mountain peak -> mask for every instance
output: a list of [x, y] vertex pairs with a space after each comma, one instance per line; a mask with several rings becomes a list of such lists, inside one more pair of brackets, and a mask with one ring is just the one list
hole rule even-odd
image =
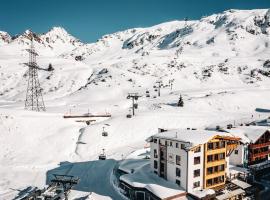
[[0, 44], [6, 44], [10, 42], [11, 41], [11, 37], [7, 32], [1, 31], [0, 32]]
[[64, 34], [68, 34], [68, 32], [62, 27], [54, 27], [50, 29], [47, 33], [48, 34], [49, 33]]
[[80, 41], [76, 38], [71, 35], [62, 27], [54, 27], [51, 29], [46, 33], [41, 35], [41, 38], [48, 43], [71, 43], [71, 44], [76, 46], [75, 43], [80, 43]]

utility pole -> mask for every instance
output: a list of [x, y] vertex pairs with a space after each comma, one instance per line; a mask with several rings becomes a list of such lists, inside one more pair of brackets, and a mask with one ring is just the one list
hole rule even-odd
[[172, 86], [173, 86], [174, 79], [170, 79], [169, 82], [170, 90], [172, 90]]
[[29, 52], [29, 59], [28, 63], [24, 63], [27, 67], [28, 65], [28, 83], [26, 96], [25, 105], [25, 109], [27, 109], [37, 111], [44, 111], [46, 110], [45, 107], [42, 94], [42, 89], [40, 86], [39, 80], [38, 77], [38, 70], [44, 70], [37, 65], [36, 60], [36, 56], [38, 55], [34, 48], [33, 42], [33, 38], [31, 38], [31, 48], [26, 50]]
[[127, 99], [132, 99], [132, 114], [134, 117], [135, 113], [135, 108], [139, 107], [137, 106], [139, 105], [135, 103], [135, 100], [139, 100], [137, 99], [141, 96], [138, 95], [138, 93], [128, 93]]
[[157, 87], [158, 91], [158, 96], [160, 96], [160, 90], [162, 85], [163, 87], [162, 81], [160, 80], [156, 82], [158, 85]]

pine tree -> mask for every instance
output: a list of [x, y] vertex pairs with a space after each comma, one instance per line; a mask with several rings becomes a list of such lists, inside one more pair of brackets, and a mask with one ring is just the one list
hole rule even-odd
[[183, 99], [181, 95], [180, 96], [177, 106], [179, 107], [183, 107], [184, 105]]
[[49, 71], [53, 71], [55, 69], [53, 68], [51, 63], [49, 63], [48, 70]]

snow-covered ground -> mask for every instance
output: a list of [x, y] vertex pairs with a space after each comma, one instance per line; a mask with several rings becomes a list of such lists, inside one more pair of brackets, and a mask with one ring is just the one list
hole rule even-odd
[[[270, 54], [269, 42], [270, 37], [269, 10], [231, 10], [223, 13], [212, 15], [197, 21], [187, 21], [187, 28], [184, 21], [174, 21], [147, 28], [136, 28], [104, 36], [94, 44], [84, 44], [71, 36], [62, 28], [54, 28], [47, 33], [40, 35], [27, 31], [23, 34], [12, 39], [6, 32], [0, 32], [0, 193], [0, 199], [11, 199], [21, 190], [30, 185], [43, 187], [49, 179], [50, 173], [57, 172], [79, 176], [81, 181], [76, 190], [92, 193], [92, 199], [121, 198], [109, 183], [110, 175], [115, 163], [137, 149], [143, 148], [147, 137], [156, 133], [158, 128], [202, 128], [215, 124], [245, 120], [265, 117], [268, 113], [259, 113], [254, 110], [258, 108], [270, 109], [270, 84], [268, 59]], [[27, 68], [22, 64], [28, 60], [26, 49], [30, 44], [28, 37], [34, 35], [35, 39], [34, 43], [39, 56], [37, 60], [40, 67], [47, 68], [50, 62], [55, 70], [51, 72], [39, 71], [39, 77], [44, 96], [47, 113], [38, 113], [24, 110], [24, 101], [27, 83]], [[99, 119], [90, 126], [63, 118], [64, 113], [81, 114], [88, 113], [112, 113], [112, 118]], [[131, 105], [131, 100], [126, 98], [129, 92], [138, 92], [141, 96], [138, 101], [139, 107], [136, 111], [136, 116], [130, 119], [126, 118]], [[168, 86], [161, 89], [161, 98], [153, 88], [157, 80], [162, 80], [164, 86], [168, 85], [170, 80], [174, 80], [172, 90]], [[108, 160], [103, 162], [96, 160], [104, 147]], [[175, 107], [181, 93], [184, 100], [184, 107]], [[103, 126], [108, 133], [108, 137], [101, 136]], [[83, 61], [75, 61], [75, 56], [81, 56]], [[150, 97], [146, 97], [146, 90], [150, 91]]]

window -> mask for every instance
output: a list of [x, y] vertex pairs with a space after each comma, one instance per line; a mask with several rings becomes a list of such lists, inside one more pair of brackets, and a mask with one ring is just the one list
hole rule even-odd
[[211, 186], [212, 184], [212, 179], [208, 179], [207, 182], [207, 186]]
[[139, 200], [144, 200], [145, 198], [145, 193], [140, 191], [137, 191], [136, 194], [136, 199]]
[[208, 143], [208, 150], [212, 150], [213, 148], [213, 143]]
[[200, 186], [200, 181], [195, 182], [193, 184], [193, 188], [201, 187]]
[[155, 148], [154, 151], [154, 158], [158, 158], [157, 150]]
[[170, 145], [172, 148], [173, 145], [171, 141], [170, 140]]
[[176, 148], [179, 148], [179, 143], [176, 143]]
[[220, 156], [220, 160], [226, 159], [225, 158], [225, 153], [221, 153]]
[[181, 144], [181, 149], [185, 149], [185, 144]]
[[200, 176], [200, 169], [196, 169], [198, 170], [194, 170], [194, 178]]
[[220, 148], [224, 148], [225, 146], [225, 141], [221, 141], [220, 144]]
[[157, 169], [158, 167], [158, 163], [155, 159], [154, 161], [154, 169]]
[[213, 179], [214, 184], [217, 184], [218, 182], [218, 178], [217, 177]]
[[199, 164], [200, 164], [200, 157], [194, 157], [194, 165]]
[[157, 139], [156, 138], [152, 141], [155, 143], [157, 143]]
[[213, 173], [213, 169], [214, 168], [210, 167], [208, 168], [207, 169], [207, 173], [208, 175]]
[[207, 158], [207, 162], [212, 162], [213, 160], [213, 155], [208, 155]]
[[225, 167], [223, 163], [222, 165], [219, 166], [219, 171], [224, 171]]
[[165, 160], [165, 156], [163, 151], [160, 151], [160, 156], [161, 160]]
[[176, 165], [181, 165], [181, 157], [178, 155], [176, 155]]
[[235, 150], [235, 154], [238, 155], [238, 150]]
[[213, 144], [213, 149], [215, 149], [219, 148], [219, 142], [215, 142], [211, 144]]
[[176, 177], [180, 177], [181, 176], [181, 172], [180, 168], [176, 168]]
[[200, 146], [196, 148], [195, 147], [194, 153], [200, 152], [201, 151], [201, 147]]
[[168, 146], [168, 142], [166, 140], [165, 142], [165, 146]]
[[216, 161], [219, 160], [219, 154], [215, 154], [214, 157], [215, 162]]
[[208, 179], [207, 182], [207, 186], [215, 185], [216, 184], [223, 183], [224, 181], [224, 176], [218, 176], [220, 177], [216, 177], [212, 179]]
[[179, 187], [181, 184], [180, 180], [176, 180], [176, 183]]

